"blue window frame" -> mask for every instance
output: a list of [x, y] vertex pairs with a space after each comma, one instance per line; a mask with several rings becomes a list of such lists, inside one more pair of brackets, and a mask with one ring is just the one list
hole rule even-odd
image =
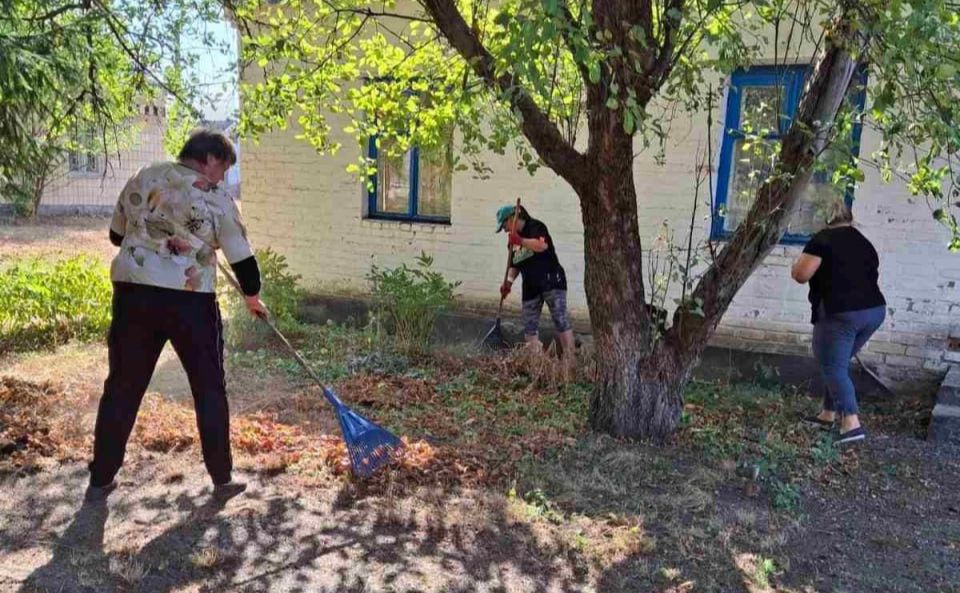
[[367, 218], [445, 224], [450, 224], [450, 170], [436, 171], [427, 162], [421, 168], [421, 150], [416, 146], [407, 151], [401, 162], [390, 162], [382, 158], [377, 137], [371, 137], [368, 142], [368, 158], [376, 164], [377, 172], [371, 175], [368, 196]]
[[[799, 103], [810, 68], [806, 65], [789, 66], [762, 66], [733, 72], [728, 91], [724, 133], [720, 151], [715, 202], [712, 220], [711, 237], [716, 240], [728, 239], [748, 211], [757, 188], [764, 180], [782, 135], [788, 130]], [[819, 169], [814, 175], [781, 243], [790, 244], [805, 243], [819, 227], [815, 217], [817, 198], [836, 191], [830, 182], [830, 173]], [[861, 71], [856, 76], [847, 97], [858, 110], [862, 111], [865, 99], [866, 71]], [[858, 156], [862, 125], [857, 122], [853, 127], [850, 150], [853, 157]], [[853, 190], [848, 188], [843, 197], [849, 207], [853, 200]]]

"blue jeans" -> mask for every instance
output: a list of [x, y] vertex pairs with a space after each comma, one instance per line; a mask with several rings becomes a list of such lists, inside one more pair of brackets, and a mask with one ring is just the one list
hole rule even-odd
[[859, 413], [854, 386], [849, 374], [849, 362], [883, 323], [886, 313], [886, 306], [879, 306], [874, 308], [827, 315], [821, 308], [818, 322], [814, 325], [813, 336], [813, 347], [814, 355], [819, 364], [826, 387], [823, 409], [843, 415], [851, 415]]

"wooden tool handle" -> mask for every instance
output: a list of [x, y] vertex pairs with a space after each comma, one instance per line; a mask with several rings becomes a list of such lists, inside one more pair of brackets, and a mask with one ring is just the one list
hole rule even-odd
[[[328, 400], [330, 399], [326, 392], [326, 387], [307, 362], [303, 358], [297, 350], [276, 326], [268, 310], [264, 305], [264, 309], [268, 311], [266, 316], [257, 315], [261, 320], [265, 322], [291, 353], [299, 364], [306, 372], [313, 381], [323, 390]], [[228, 269], [220, 262], [218, 262], [218, 267], [232, 286], [242, 295], [244, 295], [242, 289], [237, 281]]]
[[[503, 283], [507, 282], [509, 278], [509, 272], [512, 265], [512, 260], [513, 254], [508, 244], [508, 250], [507, 263], [503, 279]], [[519, 213], [521, 200], [518, 196], [513, 217], [513, 222], [515, 226]], [[498, 319], [500, 316], [505, 298], [505, 297], [501, 296], [498, 311]]]

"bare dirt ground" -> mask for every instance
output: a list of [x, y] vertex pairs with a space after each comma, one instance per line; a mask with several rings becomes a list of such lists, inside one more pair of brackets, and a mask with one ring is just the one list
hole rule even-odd
[[201, 471], [180, 471], [182, 461], [143, 459], [107, 505], [80, 506], [77, 498], [86, 476], [79, 466], [22, 479], [17, 485], [18, 498], [0, 503], [4, 516], [0, 589], [6, 591], [219, 591], [572, 591], [584, 585], [561, 560], [540, 549], [532, 532], [512, 520], [505, 501], [477, 495], [437, 498], [426, 495], [400, 500], [357, 500], [334, 489], [302, 491], [280, 479], [254, 478], [247, 494], [224, 505], [213, 502]]
[[[753, 410], [750, 397], [724, 387], [712, 405], [710, 387], [692, 406], [676, 443], [663, 447], [628, 444], [582, 432], [536, 455], [515, 451], [521, 457], [513, 476], [474, 486], [445, 484], [424, 475], [416, 484], [385, 482], [370, 488], [334, 475], [307, 476], [239, 459], [237, 476], [251, 484], [247, 493], [224, 504], [214, 502], [196, 445], [162, 453], [132, 442], [117, 490], [106, 505], [82, 504], [86, 454], [0, 474], [0, 593], [177, 592], [225, 591], [276, 592], [649, 592], [847, 593], [859, 592], [960, 593], [960, 450], [934, 447], [921, 440], [930, 402], [864, 402], [864, 420], [872, 435], [864, 445], [835, 457], [793, 427], [795, 410], [814, 403], [780, 396]], [[437, 380], [420, 368], [401, 376], [364, 374], [337, 379], [356, 389], [370, 414], [407, 434], [439, 433], [448, 449], [466, 450], [489, 437], [485, 427], [498, 428], [504, 451], [527, 441], [524, 428], [562, 420], [519, 379], [464, 367]], [[338, 431], [317, 393], [271, 357], [228, 357], [227, 375], [234, 417], [264, 409], [316, 436]], [[0, 357], [0, 376], [57, 384], [64, 403], [51, 402], [51, 415], [68, 414], [87, 440], [107, 366], [104, 346], [70, 344], [57, 350]], [[81, 219], [65, 225], [0, 227], [0, 257], [82, 252], [112, 255], [102, 220]], [[166, 352], [147, 396], [190, 405], [190, 392], [176, 358]], [[737, 460], [742, 458], [798, 466], [784, 482], [754, 483], [737, 475]], [[753, 427], [762, 420], [766, 437], [755, 437]], [[493, 470], [500, 457], [479, 459]]]
[[83, 462], [52, 464], [44, 470], [0, 476], [0, 589], [3, 593], [121, 591], [167, 592], [196, 591], [306, 592], [323, 591], [659, 592], [740, 591], [751, 593], [960, 592], [960, 451], [932, 447], [908, 431], [878, 428], [873, 439], [849, 455], [843, 465], [803, 485], [802, 513], [774, 511], [766, 497], [751, 493], [725, 462], [715, 463], [680, 445], [662, 448], [620, 443], [607, 438], [587, 435], [553, 455], [527, 463], [513, 489], [526, 496], [507, 494], [508, 486], [488, 488], [406, 487], [367, 489], [348, 480], [324, 479], [306, 484], [298, 476], [252, 468], [236, 472], [251, 485], [247, 493], [224, 504], [213, 502], [197, 449], [160, 454], [132, 444], [117, 489], [106, 506], [81, 503], [87, 475]]
[[108, 238], [109, 219], [101, 217], [57, 217], [55, 218], [41, 218], [37, 221], [5, 222], [0, 225], [0, 261], [14, 257], [27, 257], [36, 255], [68, 257], [79, 254], [90, 255], [108, 263], [116, 252], [116, 248], [111, 245]]

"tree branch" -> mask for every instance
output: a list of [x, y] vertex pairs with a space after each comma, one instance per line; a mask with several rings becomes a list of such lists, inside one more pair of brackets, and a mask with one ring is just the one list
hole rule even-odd
[[85, 8], [85, 5], [80, 3], [68, 4], [60, 7], [40, 16], [30, 17], [23, 20], [37, 22], [51, 20], [62, 14], [72, 10]]
[[857, 66], [859, 56], [871, 42], [866, 33], [858, 28], [846, 12], [835, 20], [824, 51], [816, 65], [790, 128], [782, 139], [777, 161], [772, 174], [759, 188], [753, 205], [729, 242], [703, 276], [691, 296], [692, 303], [702, 303], [702, 312], [695, 312], [692, 304], [682, 303], [675, 313], [674, 322], [667, 336], [673, 352], [700, 353], [738, 291], [753, 271], [780, 240], [811, 176], [816, 156], [828, 142], [836, 117]]
[[124, 31], [128, 32], [126, 26], [121, 23], [116, 22], [116, 16], [99, 0], [94, 0], [97, 6], [102, 12], [104, 16], [104, 21], [117, 41], [121, 48], [147, 76], [154, 80], [157, 85], [179, 101], [186, 102], [179, 92], [173, 89], [152, 70], [149, 66], [145, 64], [137, 53], [129, 47], [122, 31], [116, 27], [119, 25]]
[[586, 158], [565, 140], [555, 124], [549, 120], [512, 72], [496, 73], [494, 58], [482, 44], [466, 22], [452, 0], [423, 0], [423, 4], [445, 38], [471, 66], [476, 74], [491, 88], [505, 95], [512, 105], [521, 115], [521, 130], [545, 164], [576, 188], [583, 188], [588, 181]]
[[355, 9], [343, 8], [328, 0], [324, 2], [334, 13], [338, 13], [352, 14], [365, 17], [386, 17], [415, 22], [432, 23], [429, 19], [425, 19], [417, 16], [385, 11], [376, 11], [370, 8], [362, 9]]
[[[653, 65], [646, 74], [654, 81], [654, 89], [659, 88], [670, 72], [675, 62], [674, 58], [677, 36], [683, 21], [682, 16], [675, 17], [671, 15], [676, 14], [682, 15], [685, 0], [668, 0], [666, 5], [664, 14], [661, 18], [663, 23], [662, 28], [662, 37], [663, 41]], [[685, 48], [685, 44], [681, 44], [681, 50]]]
[[560, 29], [563, 40], [568, 50], [571, 54], [571, 58], [577, 66], [585, 85], [590, 85], [589, 73], [587, 67], [576, 58], [577, 53], [575, 41], [572, 35], [573, 31], [578, 28], [579, 24], [574, 18], [569, 6], [566, 0], [558, 0], [558, 8], [560, 15], [564, 21], [563, 25]]

